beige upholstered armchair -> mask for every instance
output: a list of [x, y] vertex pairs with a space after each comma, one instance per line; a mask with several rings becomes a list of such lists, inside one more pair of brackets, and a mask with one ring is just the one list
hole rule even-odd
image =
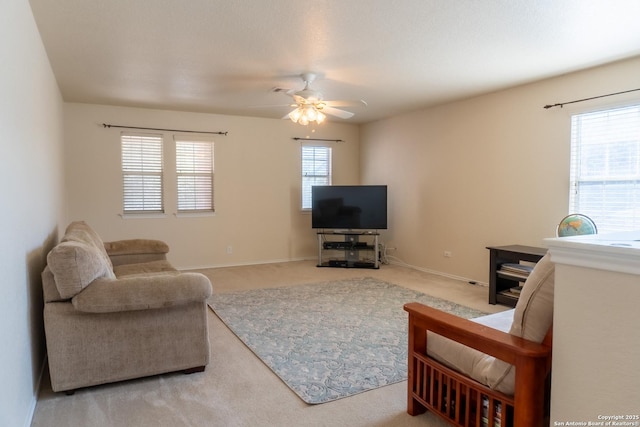
[[70, 391], [83, 387], [176, 371], [202, 371], [209, 362], [209, 348], [206, 300], [211, 294], [211, 282], [203, 275], [195, 273], [180, 273], [166, 261], [168, 246], [163, 242], [152, 240], [131, 240], [106, 243], [84, 222], [75, 222], [69, 225], [61, 242], [48, 253], [46, 269], [42, 273], [44, 297], [44, 320], [51, 384], [54, 391]]
[[409, 349], [408, 414], [415, 415], [428, 410], [455, 426], [539, 427], [548, 424], [554, 282], [554, 266], [547, 255], [539, 261], [524, 285], [515, 309], [471, 320], [466, 320], [418, 303], [405, 304], [405, 309], [409, 314]]

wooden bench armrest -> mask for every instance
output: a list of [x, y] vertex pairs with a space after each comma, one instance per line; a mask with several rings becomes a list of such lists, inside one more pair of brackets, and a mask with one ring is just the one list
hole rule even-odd
[[[409, 313], [409, 334], [426, 333], [427, 330], [473, 348], [511, 364], [517, 365], [522, 358], [534, 359], [551, 357], [551, 348], [545, 344], [539, 344], [448, 313], [439, 310], [419, 303], [406, 303], [403, 309]], [[422, 339], [412, 340], [415, 344], [422, 346]], [[412, 349], [423, 351], [426, 355], [426, 349]]]

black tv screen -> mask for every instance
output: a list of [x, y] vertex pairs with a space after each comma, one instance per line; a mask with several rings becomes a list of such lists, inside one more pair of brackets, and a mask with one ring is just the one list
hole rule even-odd
[[364, 185], [360, 186], [312, 186], [312, 228], [325, 229], [387, 229], [387, 185]]

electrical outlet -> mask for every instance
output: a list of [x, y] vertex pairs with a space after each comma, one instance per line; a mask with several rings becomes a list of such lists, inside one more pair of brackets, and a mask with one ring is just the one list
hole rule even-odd
[[228, 254], [232, 254], [233, 252], [233, 247], [230, 245], [228, 245], [226, 249], [226, 253]]
[[450, 251], [444, 251], [443, 256], [448, 258], [452, 257], [452, 252]]

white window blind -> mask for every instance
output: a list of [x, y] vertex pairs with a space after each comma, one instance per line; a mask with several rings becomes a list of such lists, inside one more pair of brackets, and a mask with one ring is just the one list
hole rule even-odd
[[164, 213], [163, 194], [163, 142], [162, 135], [148, 134], [121, 134], [121, 145], [123, 184], [123, 210], [124, 214], [147, 213]]
[[176, 140], [176, 160], [178, 207], [178, 212], [214, 212], [213, 193], [214, 163], [214, 146], [212, 141], [196, 141]]
[[605, 110], [572, 115], [570, 186], [570, 213], [579, 213], [587, 215], [595, 221], [599, 233], [640, 229], [640, 105], [634, 105]]
[[311, 209], [312, 205], [311, 194], [311, 187], [315, 185], [331, 185], [331, 148], [320, 146], [302, 146], [302, 210]]

